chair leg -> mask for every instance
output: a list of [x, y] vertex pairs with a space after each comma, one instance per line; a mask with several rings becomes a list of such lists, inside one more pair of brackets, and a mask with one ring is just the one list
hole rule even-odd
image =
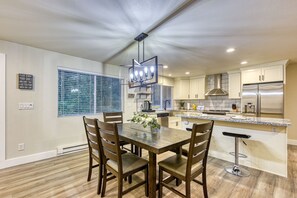
[[101, 164], [100, 163], [99, 168], [98, 183], [97, 192], [98, 196], [100, 194], [102, 185], [102, 170], [103, 168]]
[[206, 168], [204, 168], [202, 175], [203, 188], [204, 198], [208, 198], [207, 186], [206, 175]]
[[148, 166], [147, 166], [144, 173], [145, 173], [145, 183], [146, 181], [145, 186], [145, 196], [148, 197], [149, 195], [148, 180]]
[[142, 148], [139, 148], [139, 157], [142, 157]]
[[118, 178], [118, 198], [122, 198], [123, 188], [123, 179], [120, 175]]
[[131, 184], [132, 182], [132, 175], [129, 175], [128, 178], [128, 183]]
[[190, 198], [191, 196], [191, 188], [190, 183], [191, 185], [191, 180], [190, 179], [186, 179], [185, 185], [186, 191], [186, 198]]
[[88, 176], [87, 181], [90, 181], [91, 179], [92, 171], [93, 161], [91, 155], [89, 158], [89, 165]]
[[102, 165], [103, 171], [104, 172], [103, 179], [103, 183], [101, 197], [104, 197], [105, 195], [106, 186], [107, 178], [107, 171], [105, 165]]
[[162, 190], [163, 184], [162, 186], [163, 176], [163, 172], [159, 166], [159, 185], [158, 198], [162, 198], [162, 194], [163, 194], [162, 192], [163, 188]]

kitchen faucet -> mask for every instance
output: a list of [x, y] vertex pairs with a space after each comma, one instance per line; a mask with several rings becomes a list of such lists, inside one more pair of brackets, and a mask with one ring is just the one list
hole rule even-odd
[[167, 106], [167, 101], [170, 106], [170, 100], [165, 100], [164, 103], [164, 110], [166, 110]]

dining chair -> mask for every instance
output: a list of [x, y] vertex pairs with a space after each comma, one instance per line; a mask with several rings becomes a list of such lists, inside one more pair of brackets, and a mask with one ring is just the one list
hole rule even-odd
[[[103, 112], [103, 114], [104, 122], [109, 123], [113, 123], [122, 124], [123, 122], [123, 113], [121, 112]], [[131, 144], [131, 148], [130, 150], [125, 148], [124, 145], [126, 145], [130, 144], [124, 141], [120, 141], [120, 144], [122, 147], [123, 150], [124, 148], [129, 151], [135, 154], [136, 154], [141, 157], [142, 156], [142, 152], [141, 148], [136, 147], [135, 145]]]
[[[203, 186], [203, 190], [204, 196], [206, 198], [208, 197], [207, 189], [206, 176], [206, 169], [208, 152], [212, 133], [214, 121], [210, 121], [212, 122], [201, 124], [194, 124], [192, 130], [191, 138], [187, 157], [176, 155], [159, 162], [159, 190], [158, 197], [161, 198], [162, 196], [162, 187], [164, 186], [178, 195], [185, 198], [191, 198], [191, 189], [190, 185], [191, 181], [193, 181]], [[185, 182], [185, 194], [183, 194], [167, 184], [163, 180], [163, 170], [176, 178], [181, 180]], [[202, 182], [194, 179], [202, 173]]]
[[[101, 196], [103, 197], [105, 196], [107, 177], [107, 170], [111, 172], [115, 176], [117, 177], [118, 181], [118, 198], [120, 198], [125, 194], [144, 184], [145, 184], [145, 195], [148, 196], [148, 161], [132, 153], [128, 152], [124, 154], [121, 154], [118, 131], [116, 124], [112, 123], [107, 123], [98, 121], [99, 130], [101, 138], [103, 149], [105, 156], [103, 160], [104, 167], [103, 170], [104, 171], [103, 178], [103, 183]], [[144, 169], [145, 180], [140, 182], [129, 188], [123, 191], [123, 178], [128, 177]]]
[[[100, 194], [102, 181], [102, 175], [103, 155], [103, 150], [98, 126], [97, 119], [85, 118], [87, 117], [83, 116], [83, 120], [87, 139], [89, 151], [89, 163], [88, 176], [87, 181], [91, 181], [92, 169], [99, 166], [98, 182], [97, 193], [98, 194]], [[94, 160], [99, 164], [93, 165], [93, 164], [93, 160]]]

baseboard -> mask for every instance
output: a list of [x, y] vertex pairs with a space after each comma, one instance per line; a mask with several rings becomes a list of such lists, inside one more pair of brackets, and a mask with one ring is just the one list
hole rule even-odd
[[34, 154], [20, 157], [14, 158], [13, 158], [0, 162], [0, 169], [2, 169], [19, 165], [28, 163], [33, 162], [50, 158], [58, 156], [57, 155], [57, 151], [55, 150], [50, 150], [52, 151], [48, 151]]
[[297, 147], [297, 140], [289, 139], [288, 138], [288, 143], [286, 144], [292, 145], [296, 145]]

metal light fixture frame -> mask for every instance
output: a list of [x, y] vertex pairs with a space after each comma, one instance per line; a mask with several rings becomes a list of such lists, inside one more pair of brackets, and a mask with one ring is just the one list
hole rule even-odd
[[[154, 84], [158, 83], [158, 57], [156, 56], [150, 58], [146, 60], [145, 61], [144, 50], [144, 40], [148, 35], [144, 33], [139, 34], [134, 40], [138, 41], [138, 60], [132, 59], [132, 65], [133, 66], [128, 69], [129, 77], [129, 88], [141, 87], [145, 87]], [[142, 62], [139, 61], [140, 49], [140, 44], [141, 40], [143, 43], [143, 57]], [[149, 65], [150, 62], [154, 63], [152, 64], [154, 65]]]

